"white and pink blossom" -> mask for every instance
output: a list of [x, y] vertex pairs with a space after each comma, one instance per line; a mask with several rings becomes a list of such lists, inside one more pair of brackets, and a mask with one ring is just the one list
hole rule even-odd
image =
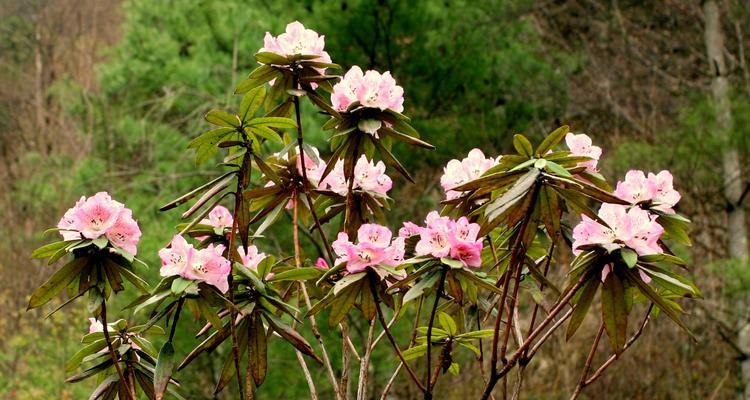
[[348, 273], [355, 273], [364, 271], [369, 267], [376, 267], [381, 264], [389, 266], [397, 266], [403, 261], [405, 244], [403, 238], [396, 238], [392, 240], [392, 233], [388, 228], [377, 224], [362, 224], [357, 233], [357, 244], [350, 241], [348, 235], [342, 231], [338, 235], [337, 240], [333, 242], [332, 247], [337, 256], [336, 264], [346, 263], [346, 269]]
[[673, 188], [673, 176], [669, 171], [665, 170], [661, 171], [657, 174], [649, 173], [646, 175], [643, 171], [637, 170], [631, 170], [626, 173], [625, 180], [618, 182], [614, 194], [624, 200], [629, 202], [634, 205], [644, 202], [649, 202], [652, 209], [672, 214], [674, 213], [673, 207], [678, 203], [681, 197], [680, 193]]
[[598, 215], [608, 226], [603, 225], [596, 221], [584, 215], [581, 222], [574, 228], [573, 233], [574, 242], [573, 249], [576, 254], [581, 252], [579, 247], [592, 244], [599, 245], [619, 244], [630, 248], [640, 255], [658, 254], [664, 252], [657, 242], [665, 230], [656, 220], [657, 216], [651, 214], [647, 211], [636, 207], [629, 208], [626, 206], [606, 203], [601, 206]]
[[214, 286], [224, 293], [228, 290], [228, 276], [231, 271], [231, 263], [223, 255], [225, 246], [211, 244], [207, 247], [199, 250], [187, 243], [183, 237], [175, 235], [169, 248], [160, 249], [159, 254], [162, 261], [160, 276], [179, 276], [185, 279], [204, 282]]
[[285, 32], [275, 37], [269, 32], [266, 32], [264, 39], [264, 45], [258, 52], [270, 52], [284, 56], [303, 55], [315, 55], [320, 56], [314, 60], [330, 64], [331, 60], [329, 55], [325, 50], [325, 37], [310, 29], [305, 28], [303, 24], [298, 21], [290, 22], [286, 27]]
[[351, 104], [357, 101], [364, 107], [383, 110], [390, 109], [397, 112], [403, 112], [404, 91], [402, 87], [398, 85], [395, 80], [388, 71], [382, 74], [373, 70], [364, 71], [358, 66], [353, 66], [333, 88], [331, 99], [333, 108], [339, 111], [346, 111]]
[[420, 239], [414, 248], [417, 256], [430, 256], [438, 258], [449, 257], [461, 261], [466, 267], [481, 267], [481, 251], [483, 247], [483, 241], [477, 238], [480, 228], [478, 224], [469, 222], [466, 217], [461, 217], [456, 221], [444, 216], [440, 216], [437, 211], [430, 211], [425, 220], [426, 226], [419, 228]]
[[496, 159], [485, 157], [484, 153], [478, 148], [474, 148], [468, 153], [467, 157], [462, 160], [452, 159], [444, 168], [444, 173], [440, 179], [441, 185], [445, 191], [447, 200], [451, 200], [461, 196], [461, 192], [452, 189], [476, 179], [489, 169], [496, 165], [499, 161], [499, 157]]
[[[392, 188], [392, 180], [385, 172], [386, 166], [382, 161], [376, 162], [368, 160], [366, 156], [362, 155], [355, 164], [354, 173], [354, 181], [352, 185], [352, 190], [361, 190], [382, 196], [386, 196], [388, 191]], [[320, 189], [325, 189], [330, 190], [342, 196], [346, 195], [348, 191], [348, 182], [345, 177], [343, 160], [339, 159], [332, 170], [319, 185]]]
[[92, 240], [105, 236], [114, 247], [121, 249], [133, 255], [137, 254], [137, 245], [141, 236], [140, 228], [132, 216], [132, 211], [119, 202], [113, 200], [107, 192], [100, 192], [88, 198], [83, 196], [76, 202], [75, 206], [67, 210], [57, 225], [64, 240], [88, 239]]
[[581, 162], [576, 165], [579, 167], [586, 167], [586, 172], [593, 173], [598, 173], [598, 162], [603, 150], [600, 147], [593, 145], [592, 139], [587, 134], [580, 134], [568, 133], [565, 138], [566, 143], [570, 151], [572, 156], [579, 156], [592, 158], [590, 160]]

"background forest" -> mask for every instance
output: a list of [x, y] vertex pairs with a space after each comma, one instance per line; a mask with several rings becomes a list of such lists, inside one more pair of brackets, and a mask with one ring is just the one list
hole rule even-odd
[[[29, 259], [31, 251], [45, 241], [39, 232], [56, 224], [60, 215], [83, 194], [106, 190], [132, 208], [144, 233], [138, 254], [151, 266], [146, 280], [157, 282], [159, 261], [156, 253], [172, 235], [178, 214], [160, 214], [157, 207], [206, 179], [208, 164], [196, 167], [186, 144], [207, 127], [202, 117], [208, 109], [233, 106], [232, 88], [255, 66], [254, 56], [266, 31], [279, 33], [289, 21], [298, 20], [326, 36], [326, 49], [345, 70], [352, 65], [390, 71], [406, 91], [405, 108], [423, 137], [437, 147], [435, 151], [399, 155], [421, 184], [412, 185], [392, 173], [399, 213], [390, 213], [392, 228], [404, 220], [419, 220], [443, 198], [439, 180], [444, 164], [477, 146], [490, 156], [510, 150], [512, 134], [521, 132], [537, 139], [562, 123], [589, 135], [606, 151], [601, 166], [607, 176], [622, 178], [628, 165], [651, 171], [670, 169], [683, 196], [679, 212], [694, 220], [693, 247], [683, 252], [706, 299], [684, 304], [689, 314], [685, 319], [698, 338], [695, 342], [661, 317], [647, 328], [641, 340], [583, 397], [621, 399], [740, 399], [750, 383], [750, 345], [750, 267], [747, 263], [746, 197], [750, 184], [747, 131], [750, 122], [750, 74], [745, 53], [750, 49], [750, 4], [741, 0], [696, 1], [556, 0], [547, 1], [243, 0], [0, 0], [0, 237], [0, 399], [84, 399], [92, 388], [64, 384], [64, 365], [88, 327], [83, 303], [77, 305], [80, 317], [60, 313], [45, 321], [43, 312], [25, 312], [29, 293], [50, 274], [51, 267]], [[567, 399], [596, 329], [586, 329], [566, 344], [563, 334], [555, 339], [566, 351], [542, 353], [529, 367], [526, 387], [531, 399]], [[263, 398], [305, 399], [307, 390], [290, 347], [275, 342]], [[222, 359], [200, 358], [197, 366], [179, 373], [186, 399], [209, 399]], [[475, 398], [482, 386], [471, 370], [439, 382], [446, 399]], [[383, 387], [396, 360], [388, 348], [378, 348], [371, 366], [372, 386]], [[177, 334], [176, 347], [185, 351], [195, 344], [196, 322], [184, 322]], [[272, 229], [263, 245], [278, 252], [290, 243], [290, 232]], [[392, 392], [396, 399], [411, 398], [407, 380], [401, 379]], [[325, 147], [324, 132], [310, 129], [305, 134], [317, 147]], [[320, 126], [323, 120], [308, 108], [306, 127]], [[719, 26], [710, 24], [708, 3], [718, 6]], [[115, 300], [122, 307], [134, 293], [126, 293]], [[564, 265], [569, 255], [557, 254], [557, 264]], [[305, 250], [314, 258], [317, 250], [311, 246]], [[351, 326], [356, 338], [363, 327]], [[222, 398], [234, 398], [230, 387]]]

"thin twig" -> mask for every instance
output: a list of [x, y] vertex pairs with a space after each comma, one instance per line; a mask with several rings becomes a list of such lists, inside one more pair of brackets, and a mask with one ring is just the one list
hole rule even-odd
[[[423, 303], [424, 298], [419, 296], [415, 319], [412, 330], [412, 333], [409, 345], [409, 348], [413, 346], [416, 340], [417, 334], [417, 328], [419, 324]], [[385, 400], [387, 396], [395, 381], [395, 380], [404, 364], [403, 362], [400, 362], [396, 369], [393, 373], [386, 386], [385, 386], [381, 395], [381, 400]]]
[[600, 326], [585, 362], [579, 381], [570, 399], [576, 399], [583, 389], [586, 380], [594, 357], [596, 353], [600, 340], [604, 332], [604, 323], [601, 323]]
[[427, 331], [427, 363], [425, 383], [427, 385], [423, 391], [425, 400], [432, 400], [432, 387], [430, 382], [432, 339], [432, 330], [434, 323], [435, 316], [437, 311], [439, 301], [444, 289], [445, 282], [447, 271], [447, 269], [443, 268], [441, 274], [432, 310], [430, 316]]
[[120, 381], [125, 388], [125, 390], [131, 400], [136, 400], [135, 394], [129, 384], [128, 380], [126, 380], [119, 363], [119, 361], [111, 342], [107, 322], [107, 316], [106, 301], [102, 293], [101, 314], [104, 338], [111, 358], [113, 362]]
[[[378, 318], [383, 329], [399, 359], [406, 369], [414, 383], [425, 393], [425, 388], [413, 370], [407, 363], [385, 320], [378, 296], [377, 289], [375, 282], [375, 277], [369, 274], [368, 278], [370, 281], [370, 287], [373, 296]], [[370, 347], [374, 347], [374, 343], [373, 345]], [[370, 352], [372, 349], [368, 349]], [[429, 331], [428, 336], [429, 338]]]
[[367, 384], [372, 346], [371, 346], [374, 334], [375, 323], [372, 319], [369, 323], [369, 328], [367, 338], [365, 345], [365, 351], [364, 355], [361, 359], [357, 393], [357, 400], [366, 400]]
[[[337, 380], [335, 375], [324, 343], [321, 335], [314, 315], [309, 315], [309, 319], [312, 332], [320, 345], [323, 362], [337, 399], [343, 400], [337, 385]], [[293, 231], [294, 255], [296, 268], [302, 268], [301, 259], [301, 253], [299, 239], [298, 215], [299, 201], [298, 193], [295, 192], [292, 199], [293, 203]], [[308, 310], [312, 308], [311, 300], [307, 291], [304, 281], [299, 281], [299, 286]]]
[[[643, 321], [638, 329], [625, 344], [622, 351], [623, 352], [629, 348], [640, 336], [646, 326], [650, 320], [651, 316], [651, 312], [653, 308], [653, 302], [649, 307]], [[584, 382], [584, 387], [589, 385], [598, 379], [613, 362], [617, 359], [617, 355], [611, 355], [600, 368], [596, 370], [594, 374]]]

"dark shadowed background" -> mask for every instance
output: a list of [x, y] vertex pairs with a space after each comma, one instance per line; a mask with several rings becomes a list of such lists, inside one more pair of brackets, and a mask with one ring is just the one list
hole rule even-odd
[[[750, 48], [750, 4], [741, 0], [717, 0], [721, 25], [707, 27], [703, 3], [696, 0], [633, 1], [603, 0], [508, 1], [280, 0], [266, 1], [218, 0], [0, 0], [0, 301], [0, 399], [86, 399], [92, 387], [64, 384], [64, 364], [88, 326], [83, 302], [74, 313], [60, 313], [44, 321], [42, 312], [24, 312], [28, 296], [53, 268], [28, 258], [32, 250], [46, 240], [40, 234], [82, 195], [106, 190], [133, 209], [144, 233], [138, 254], [152, 266], [146, 280], [158, 281], [158, 251], [172, 236], [178, 213], [159, 214], [157, 207], [208, 177], [210, 164], [196, 166], [186, 144], [207, 127], [202, 117], [206, 110], [237, 105], [232, 89], [255, 65], [254, 56], [266, 31], [277, 34], [294, 19], [326, 36], [326, 48], [336, 64], [390, 71], [406, 91], [405, 111], [425, 138], [438, 147], [432, 152], [399, 153], [419, 182], [415, 186], [396, 178], [391, 194], [399, 206], [388, 217], [393, 228], [406, 219], [419, 220], [443, 198], [439, 182], [443, 164], [477, 146], [492, 157], [510, 149], [512, 134], [522, 132], [537, 140], [562, 123], [589, 135], [605, 150], [600, 164], [606, 176], [620, 180], [629, 167], [651, 170], [670, 169], [683, 196], [678, 211], [694, 220], [693, 248], [677, 250], [690, 259], [690, 271], [706, 298], [684, 304], [696, 343], [661, 317], [648, 327], [639, 343], [583, 395], [593, 399], [729, 399], [742, 397], [741, 363], [750, 353], [738, 332], [747, 324], [750, 271], [736, 244], [746, 238], [737, 229], [727, 230], [728, 221], [745, 226], [748, 141], [750, 118], [750, 75], [745, 54]], [[525, 399], [563, 399], [574, 387], [597, 323], [592, 319], [568, 344], [562, 335], [528, 367]], [[289, 347], [275, 342], [262, 398], [305, 399], [308, 390]], [[224, 358], [203, 357], [179, 375], [188, 399], [208, 399]], [[483, 386], [479, 377], [469, 366], [459, 374], [439, 381], [439, 399], [473, 399]], [[389, 348], [379, 347], [372, 362], [372, 388], [382, 388], [396, 362]], [[306, 136], [324, 149], [323, 120], [306, 106]], [[259, 247], [269, 252], [288, 252], [290, 233], [273, 229]], [[197, 323], [185, 323], [178, 332], [177, 352], [190, 350]], [[716, 70], [728, 83], [727, 95], [715, 107]], [[397, 382], [393, 399], [414, 398], [405, 377]], [[722, 55], [724, 66], [710, 61], [706, 50], [712, 46]], [[566, 254], [559, 254], [556, 274], [565, 274]], [[707, 29], [723, 38], [723, 45], [706, 39]], [[114, 301], [122, 307], [133, 294], [126, 292]], [[727, 170], [727, 157], [736, 157], [740, 164]], [[322, 387], [327, 384], [321, 369], [315, 371]], [[234, 398], [231, 384], [223, 398]], [[364, 327], [352, 326], [356, 339]], [[409, 326], [395, 328], [404, 336]]]

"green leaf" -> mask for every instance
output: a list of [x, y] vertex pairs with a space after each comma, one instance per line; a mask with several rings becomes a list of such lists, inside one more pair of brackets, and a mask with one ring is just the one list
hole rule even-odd
[[174, 348], [171, 341], [166, 341], [159, 352], [154, 374], [154, 387], [156, 398], [158, 400], [163, 399], [164, 395], [175, 365], [175, 355]]
[[67, 285], [74, 280], [81, 271], [89, 262], [89, 257], [80, 257], [72, 260], [54, 273], [47, 281], [34, 291], [29, 301], [27, 310], [39, 307], [47, 303], [64, 290]]
[[261, 117], [252, 119], [248, 123], [248, 127], [261, 126], [266, 126], [272, 128], [296, 128], [297, 126], [295, 122], [291, 118], [275, 117]]
[[407, 292], [404, 296], [402, 301], [404, 305], [413, 300], [423, 295], [427, 289], [433, 288], [440, 278], [441, 273], [439, 269], [435, 269], [424, 277], [419, 281], [411, 288]]
[[364, 280], [359, 280], [357, 283], [347, 286], [336, 295], [334, 301], [331, 303], [328, 321], [330, 326], [335, 326], [344, 319], [355, 302], [363, 285]]
[[100, 249], [102, 249], [106, 247], [109, 242], [106, 236], [101, 236], [97, 238], [92, 240], [92, 243], [98, 247]]
[[556, 146], [566, 135], [569, 131], [569, 126], [565, 125], [558, 128], [549, 134], [539, 145], [536, 150], [536, 154], [540, 156], [544, 156], [547, 152]]
[[260, 386], [265, 379], [267, 371], [267, 344], [266, 331], [260, 318], [256, 316], [251, 320], [249, 328], [249, 362], [251, 362], [253, 379], [256, 386]]
[[453, 269], [463, 269], [464, 265], [460, 260], [458, 260], [448, 257], [442, 257], [440, 260], [442, 263]]
[[90, 355], [98, 352], [106, 347], [106, 342], [104, 339], [100, 339], [93, 342], [82, 348], [77, 352], [66, 362], [65, 371], [67, 373], [73, 372], [81, 363], [84, 358]]
[[600, 282], [597, 276], [593, 275], [588, 281], [581, 290], [580, 295], [576, 303], [569, 323], [566, 332], [566, 340], [569, 340], [575, 333], [583, 321], [591, 305], [597, 291]]
[[458, 328], [455, 322], [451, 316], [446, 313], [442, 311], [438, 313], [438, 321], [443, 328], [448, 332], [450, 336], [455, 336], [458, 332]]
[[526, 137], [520, 134], [516, 134], [513, 138], [513, 145], [518, 153], [529, 158], [533, 157], [533, 148], [531, 144]]
[[550, 172], [556, 175], [567, 178], [572, 178], [573, 176], [568, 170], [556, 163], [552, 161], [547, 161], [546, 165], [546, 169]]
[[244, 93], [259, 86], [263, 85], [281, 74], [278, 70], [268, 65], [261, 65], [250, 73], [246, 79], [241, 82], [235, 89], [235, 93], [238, 94]]
[[642, 294], [652, 302], [671, 319], [676, 323], [692, 337], [694, 338], [693, 334], [680, 318], [679, 315], [680, 311], [657, 293], [653, 289], [631, 270], [628, 269], [624, 271], [629, 281], [637, 286]]
[[50, 257], [60, 250], [65, 248], [69, 245], [73, 243], [80, 241], [78, 240], [73, 240], [71, 241], [61, 241], [52, 243], [42, 246], [37, 249], [33, 251], [31, 257], [37, 259]]
[[638, 261], [638, 257], [637, 253], [633, 250], [629, 248], [623, 248], [620, 250], [620, 254], [622, 258], [625, 263], [629, 268], [633, 268], [636, 264]]
[[427, 348], [427, 344], [422, 344], [410, 348], [403, 351], [402, 354], [405, 360], [412, 360], [421, 357], [426, 354]]
[[297, 332], [279, 318], [269, 312], [263, 311], [263, 315], [266, 320], [277, 333], [285, 340], [291, 344], [302, 353], [309, 356], [318, 361], [320, 361], [318, 357], [315, 355], [314, 351], [308, 342]]
[[210, 123], [214, 125], [225, 127], [233, 127], [235, 128], [240, 126], [241, 122], [238, 116], [226, 112], [221, 110], [215, 109], [211, 109], [205, 116], [205, 120]]
[[255, 55], [255, 59], [260, 63], [264, 64], [268, 64], [285, 65], [289, 63], [289, 59], [287, 57], [271, 52], [260, 52]]
[[493, 336], [495, 330], [491, 329], [486, 329], [484, 330], [479, 330], [465, 333], [457, 335], [456, 337], [458, 338], [467, 339], [477, 339], [489, 337]]
[[612, 347], [618, 356], [624, 349], [626, 338], [628, 317], [625, 299], [625, 292], [622, 282], [613, 270], [607, 277], [603, 284], [601, 295], [602, 301], [602, 316], [605, 328]]
[[304, 281], [318, 278], [322, 273], [318, 268], [310, 267], [303, 268], [298, 268], [285, 271], [277, 274], [268, 281], [270, 282], [287, 281], [291, 280], [300, 281]]
[[361, 280], [366, 277], [367, 273], [365, 272], [358, 273], [347, 275], [343, 277], [338, 281], [334, 284], [333, 291], [334, 295], [339, 295], [340, 292], [347, 287]]
[[239, 117], [242, 122], [246, 122], [250, 118], [255, 115], [263, 103], [266, 93], [265, 87], [261, 86], [247, 92], [243, 97], [240, 104], [239, 113]]

